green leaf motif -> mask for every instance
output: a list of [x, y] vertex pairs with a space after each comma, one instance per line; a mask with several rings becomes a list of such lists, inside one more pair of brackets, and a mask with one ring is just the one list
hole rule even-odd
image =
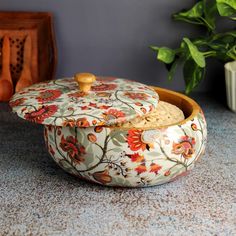
[[183, 72], [185, 82], [186, 86], [186, 88], [185, 93], [188, 94], [195, 88], [196, 88], [203, 78], [205, 73], [205, 69], [200, 67], [196, 64], [194, 60], [190, 59], [184, 63]]
[[113, 144], [116, 146], [123, 146], [115, 139], [113, 138], [111, 139]]
[[163, 62], [168, 64], [172, 63], [175, 57], [175, 51], [169, 48], [165, 47], [160, 47], [162, 48], [159, 48], [157, 55], [157, 59]]
[[186, 44], [189, 50], [191, 56], [198, 66], [202, 68], [206, 66], [205, 61], [205, 59], [203, 55], [193, 43], [187, 38], [183, 38], [183, 40]]
[[221, 16], [225, 16], [229, 17], [235, 15], [236, 13], [236, 1], [234, 0], [216, 0], [217, 8], [219, 12], [219, 13]]

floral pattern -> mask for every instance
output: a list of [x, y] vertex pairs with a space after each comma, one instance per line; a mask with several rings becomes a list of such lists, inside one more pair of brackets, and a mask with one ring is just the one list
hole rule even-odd
[[60, 145], [61, 149], [65, 152], [66, 152], [70, 159], [75, 162], [80, 163], [84, 161], [84, 157], [82, 157], [86, 154], [85, 151], [85, 147], [79, 144], [76, 138], [72, 136], [68, 136], [65, 138], [64, 139], [64, 135], [62, 135]]
[[[72, 126], [85, 127], [103, 125], [111, 125], [135, 118], [153, 110], [157, 106], [159, 97], [157, 93], [151, 88], [137, 82], [115, 78], [98, 77], [92, 87], [91, 91], [87, 94], [80, 91], [76, 82], [73, 78], [67, 78], [56, 80], [48, 81], [33, 85], [20, 91], [13, 96], [10, 102], [12, 109], [22, 118], [46, 125], [67, 126]], [[51, 112], [53, 106], [58, 107]], [[44, 113], [43, 118], [40, 112]]]
[[147, 100], [148, 98], [147, 94], [143, 93], [128, 92], [126, 92], [125, 95], [126, 96], [130, 98], [130, 99], [139, 100]]
[[52, 116], [57, 111], [58, 107], [55, 105], [51, 105], [47, 106], [43, 106], [40, 108], [31, 112], [25, 114], [24, 118], [27, 120], [38, 123], [43, 123], [45, 119]]
[[39, 97], [35, 98], [39, 101], [37, 102], [40, 102], [42, 103], [52, 101], [56, 99], [61, 96], [61, 91], [59, 90], [52, 90], [48, 89], [50, 90], [43, 91], [39, 93]]
[[173, 142], [173, 148], [172, 152], [177, 155], [182, 155], [185, 159], [191, 158], [195, 151], [194, 147], [196, 143], [195, 140], [195, 138], [187, 136], [181, 136], [179, 142], [177, 143]]
[[206, 129], [206, 122], [202, 112], [200, 113], [192, 120], [187, 121], [181, 125], [176, 125], [170, 126], [164, 129], [140, 130], [135, 129], [125, 130], [102, 126], [90, 127], [86, 128], [68, 127], [45, 126], [45, 137], [46, 145], [53, 159], [64, 169], [68, 172], [76, 176], [104, 185], [115, 186], [138, 187], [162, 184], [174, 180], [178, 177], [184, 175], [187, 171], [192, 169], [198, 159], [204, 151], [206, 143], [207, 130]]
[[143, 142], [142, 138], [143, 130], [136, 129], [132, 129], [128, 131], [128, 135], [127, 140], [129, 146], [132, 151], [137, 151], [141, 149], [142, 151], [147, 150], [149, 150], [152, 145], [153, 144], [148, 144]]

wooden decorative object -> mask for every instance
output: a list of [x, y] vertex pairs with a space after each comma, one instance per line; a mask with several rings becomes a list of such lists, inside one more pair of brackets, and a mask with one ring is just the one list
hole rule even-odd
[[0, 100], [3, 101], [8, 101], [13, 94], [13, 85], [11, 77], [10, 68], [10, 44], [9, 37], [5, 35], [2, 41], [2, 69], [0, 77]]
[[[38, 82], [46, 80], [54, 79], [57, 60], [57, 54], [53, 26], [52, 15], [47, 12], [0, 12], [0, 81], [3, 79], [3, 75], [9, 67], [11, 79], [7, 81], [11, 81], [16, 91], [18, 91], [25, 87]], [[10, 42], [9, 65], [7, 66], [3, 63], [4, 59], [4, 55], [8, 54], [4, 50], [3, 45], [4, 37], [8, 37]], [[2, 94], [6, 92], [9, 88], [1, 82], [0, 83], [0, 101], [5, 101], [10, 99], [8, 98], [1, 98]]]

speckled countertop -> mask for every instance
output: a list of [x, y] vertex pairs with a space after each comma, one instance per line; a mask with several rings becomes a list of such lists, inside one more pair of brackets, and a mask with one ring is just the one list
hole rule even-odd
[[205, 155], [189, 175], [171, 183], [161, 186], [139, 189], [127, 189], [103, 187], [79, 180], [63, 172], [48, 155], [44, 147], [42, 131], [42, 126], [32, 124], [19, 119], [15, 115], [11, 114], [6, 104], [0, 104], [0, 235], [99, 235], [143, 235], [236, 235], [236, 115], [217, 103], [212, 99], [198, 96], [197, 99], [203, 107], [208, 123], [208, 145]]

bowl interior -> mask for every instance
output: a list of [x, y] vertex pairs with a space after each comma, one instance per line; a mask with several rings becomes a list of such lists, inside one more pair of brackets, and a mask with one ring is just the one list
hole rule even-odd
[[192, 99], [183, 94], [179, 93], [169, 90], [157, 87], [153, 87], [157, 92], [159, 94], [160, 100], [171, 103], [172, 104], [180, 108], [183, 112], [185, 116], [185, 120], [181, 122], [181, 124], [187, 122], [185, 121], [190, 120], [192, 119], [200, 112], [200, 108], [198, 104]]

